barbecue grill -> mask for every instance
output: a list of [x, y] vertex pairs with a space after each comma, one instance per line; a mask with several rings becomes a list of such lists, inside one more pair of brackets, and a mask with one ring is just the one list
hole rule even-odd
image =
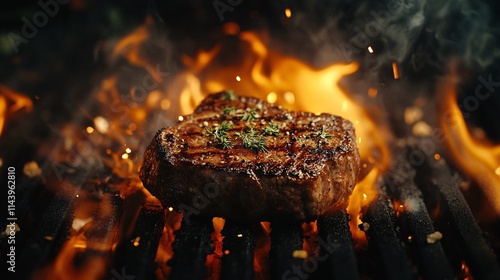
[[[150, 63], [160, 52], [163, 60], [180, 53], [179, 48], [192, 56], [186, 64], [204, 76], [201, 63], [192, 57], [213, 58], [215, 50], [239, 46], [235, 39], [241, 30], [262, 29], [260, 18], [265, 18], [273, 30], [270, 35], [282, 34], [285, 19], [295, 17], [294, 11], [304, 7], [299, 3], [250, 4], [245, 1], [215, 1], [211, 3], [169, 3], [157, 1], [156, 5], [140, 11], [155, 14], [144, 17], [144, 24], [128, 33], [134, 35], [118, 41], [112, 55], [103, 42], [92, 53], [97, 57], [109, 55], [112, 61], [108, 71], [116, 74], [100, 83], [91, 98], [99, 99], [106, 109], [100, 112], [96, 105], [88, 105], [84, 113], [68, 122], [74, 125], [52, 127], [64, 145], [78, 148], [51, 153], [46, 150], [53, 139], [46, 130], [30, 124], [30, 115], [9, 121], [3, 131], [0, 123], [0, 146], [23, 150], [19, 159], [13, 150], [1, 154], [0, 167], [16, 166], [16, 215], [15, 272], [8, 275], [9, 279], [312, 279], [500, 279], [500, 224], [498, 219], [484, 214], [488, 201], [479, 189], [480, 182], [463, 171], [442, 144], [429, 151], [427, 144], [434, 141], [428, 133], [414, 133], [403, 119], [403, 109], [422, 100], [422, 96], [383, 97], [380, 103], [370, 102], [378, 95], [375, 87], [369, 86], [367, 108], [376, 107], [375, 111], [387, 110], [391, 116], [387, 126], [395, 137], [387, 143], [392, 156], [387, 167], [371, 185], [376, 196], [366, 199], [356, 218], [348, 210], [322, 216], [312, 223], [244, 223], [240, 221], [190, 215], [188, 219], [170, 208], [165, 209], [143, 189], [134, 174], [138, 171], [135, 160], [140, 159], [144, 139], [150, 140], [156, 129], [172, 124], [182, 111], [182, 83], [173, 78], [176, 67]], [[403, 80], [412, 70], [397, 66], [402, 63], [391, 63], [376, 79]], [[7, 229], [0, 239], [1, 260], [5, 264], [9, 260], [8, 225], [12, 220], [0, 220], [0, 228]], [[44, 116], [34, 124], [50, 119], [50, 109], [64, 107], [53, 95], [37, 112]], [[277, 47], [284, 53], [298, 53], [297, 57], [306, 57], [315, 51], [306, 46], [304, 51], [286, 45]], [[266, 99], [292, 103], [299, 95], [272, 93]], [[382, 43], [374, 40], [366, 55], [352, 56], [372, 66], [369, 56]], [[26, 140], [22, 132], [17, 133], [14, 125], [33, 132], [42, 144]], [[439, 127], [437, 113], [425, 112], [422, 118], [433, 127]], [[164, 28], [181, 23], [193, 14], [197, 15], [190, 25], [164, 32]], [[102, 96], [123, 97], [123, 91], [131, 94], [131, 100], [116, 104]], [[86, 6], [60, 6], [63, 15], [73, 14]], [[117, 123], [125, 125], [120, 135], [100, 137], [111, 131]], [[168, 100], [158, 97], [168, 84], [174, 84], [175, 93], [169, 88]], [[407, 83], [425, 81], [425, 71], [415, 71], [415, 78]], [[494, 139], [497, 127], [488, 120], [486, 131]], [[38, 175], [39, 167], [25, 164], [33, 158], [44, 163]], [[149, 126], [143, 129], [134, 126], [143, 115]], [[136, 83], [147, 89], [147, 97], [137, 101], [141, 93]], [[199, 96], [194, 93], [187, 101], [189, 109]], [[95, 159], [95, 151], [107, 157], [108, 161]], [[214, 47], [214, 36], [227, 45]], [[376, 157], [366, 169], [384, 160]], [[80, 91], [73, 96], [78, 104], [82, 99]], [[62, 119], [70, 115], [71, 109], [65, 108]], [[363, 74], [371, 77], [369, 71], [362, 67]], [[7, 92], [7, 87], [0, 86], [0, 93]], [[440, 85], [436, 82], [426, 86], [434, 88]], [[90, 143], [90, 151], [85, 149], [84, 143]], [[217, 30], [207, 36], [205, 30]], [[402, 107], [388, 108], [400, 102]], [[144, 38], [163, 37], [158, 41]], [[322, 60], [321, 55], [316, 55], [314, 61]], [[293, 38], [304, 39], [299, 35], [289, 35]], [[224, 57], [221, 61], [231, 61], [231, 57]], [[192, 44], [193, 36], [200, 41]], [[442, 72], [431, 67], [432, 73]], [[353, 17], [353, 10], [345, 13]], [[237, 82], [246, 77], [237, 76]], [[94, 67], [103, 67], [104, 62]]]
[[[414, 279], [498, 279], [500, 271], [495, 252], [496, 237], [485, 236], [486, 232], [479, 227], [459, 187], [461, 180], [456, 172], [442, 159], [438, 161], [428, 156], [419, 147], [418, 140], [411, 144], [406, 141], [398, 148], [402, 157], [392, 167], [415, 172], [395, 172], [379, 182], [381, 191], [379, 198], [367, 208], [360, 226], [367, 235], [368, 243], [361, 248], [356, 248], [351, 236], [348, 214], [343, 211], [317, 219], [316, 253], [297, 258], [294, 253], [303, 250], [305, 234], [301, 224], [271, 224], [270, 242], [271, 246], [268, 252], [269, 271], [262, 275], [254, 272], [254, 252], [259, 234], [260, 224], [242, 224], [237, 221], [226, 221], [221, 233], [223, 237], [219, 267], [216, 271], [206, 266], [207, 257], [215, 252], [214, 227], [212, 219], [201, 217], [191, 217], [189, 222], [182, 221], [172, 245], [173, 256], [164, 267], [154, 261], [168, 214], [160, 206], [137, 203], [137, 198], [122, 199], [114, 193], [104, 192], [96, 203], [108, 204], [107, 214], [97, 213], [90, 229], [85, 232], [86, 246], [72, 258], [76, 268], [98, 258], [104, 263], [109, 273], [101, 278], [152, 279], [156, 270], [168, 269], [169, 279], [203, 279], [214, 276], [209, 273], [217, 273], [221, 279], [257, 279], [270, 277], [276, 279]], [[33, 226], [25, 237], [19, 232], [18, 266], [24, 268], [17, 272], [19, 279], [27, 279], [55, 258], [69, 241], [71, 224], [75, 216], [73, 202], [56, 196], [48, 197], [45, 191], [31, 194], [21, 201], [23, 212], [19, 219], [33, 220]], [[418, 165], [409, 163], [407, 155], [417, 150], [422, 157]], [[122, 237], [114, 231], [116, 227], [125, 228], [130, 226], [129, 233]], [[103, 243], [117, 243], [111, 252], [98, 246]], [[433, 202], [423, 196], [433, 191]], [[439, 206], [438, 216], [430, 214]], [[34, 201], [42, 202], [46, 205], [35, 205]], [[432, 237], [435, 232], [440, 232], [439, 237]]]

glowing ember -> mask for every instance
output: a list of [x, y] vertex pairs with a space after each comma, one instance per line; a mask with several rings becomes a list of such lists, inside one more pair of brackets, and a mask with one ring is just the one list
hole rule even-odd
[[42, 171], [39, 167], [36, 161], [31, 161], [27, 163], [26, 163], [23, 168], [23, 174], [30, 178], [36, 177], [41, 175]]
[[368, 46], [368, 51], [371, 53], [375, 52], [374, 51], [372, 47], [370, 46]]
[[370, 88], [368, 91], [368, 96], [372, 98], [373, 98], [377, 97], [378, 93], [378, 90], [375, 88]]
[[75, 218], [73, 221], [72, 226], [73, 230], [78, 231], [82, 228], [88, 223], [92, 221], [94, 219], [91, 217], [87, 218]]
[[108, 132], [109, 131], [109, 127], [110, 125], [108, 121], [103, 117], [99, 116], [94, 119], [94, 123], [96, 128], [99, 132], [104, 134]]
[[285, 10], [285, 14], [286, 18], [290, 18], [292, 17], [292, 13], [291, 9], [287, 8]]

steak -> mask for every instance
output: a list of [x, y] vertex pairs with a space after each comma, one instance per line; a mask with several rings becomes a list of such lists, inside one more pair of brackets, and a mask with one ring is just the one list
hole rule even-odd
[[256, 98], [236, 96], [231, 92], [222, 92], [209, 96], [195, 109], [194, 113], [180, 118], [178, 125], [159, 130], [145, 152], [140, 177], [145, 187], [160, 200], [165, 208], [171, 207], [184, 213], [185, 218], [191, 215], [218, 217], [250, 222], [261, 221], [281, 222], [294, 221], [312, 221], [322, 214], [346, 208], [349, 197], [356, 183], [360, 162], [354, 130], [352, 123], [338, 116], [327, 114], [316, 115], [312, 113], [290, 111]]

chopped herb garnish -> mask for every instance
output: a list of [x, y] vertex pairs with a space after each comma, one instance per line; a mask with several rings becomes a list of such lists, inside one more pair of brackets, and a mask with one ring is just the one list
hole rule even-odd
[[214, 141], [220, 145], [223, 149], [227, 149], [231, 147], [232, 145], [231, 140], [230, 140], [228, 135], [227, 134], [228, 130], [232, 128], [233, 124], [232, 121], [226, 122], [228, 121], [223, 121], [220, 125], [220, 126], [211, 127], [207, 128], [207, 132], [211, 135], [213, 136]]
[[262, 151], [267, 152], [267, 147], [265, 144], [265, 140], [263, 136], [257, 131], [252, 127], [247, 126], [249, 129], [246, 131], [244, 131], [241, 133], [238, 132], [234, 134], [236, 135], [242, 139], [243, 145], [245, 147], [255, 151]]
[[256, 108], [255, 108], [248, 112], [247, 111], [243, 114], [242, 119], [243, 120], [248, 122], [252, 122], [255, 119], [259, 118], [259, 116]]
[[331, 137], [332, 135], [325, 132], [325, 126], [323, 125], [320, 130], [316, 135], [318, 137], [324, 139]]
[[228, 100], [232, 101], [236, 100], [236, 95], [235, 97], [234, 91], [230, 90], [228, 91], [226, 91], [224, 96], [222, 100], [226, 101]]
[[235, 115], [236, 111], [236, 110], [235, 106], [225, 106], [223, 109], [223, 113], [227, 115]]
[[278, 136], [280, 132], [280, 125], [277, 123], [271, 122], [266, 126], [265, 126], [263, 130], [264, 134], [274, 136]]

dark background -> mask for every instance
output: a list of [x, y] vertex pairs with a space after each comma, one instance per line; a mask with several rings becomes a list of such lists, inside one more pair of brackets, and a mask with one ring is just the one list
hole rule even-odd
[[[335, 45], [354, 37], [352, 26], [363, 26], [370, 19], [366, 17], [367, 9], [382, 10], [388, 1], [317, 0], [313, 1], [231, 1], [238, 4], [230, 11], [224, 12], [222, 22], [214, 7], [214, 1], [190, 0], [186, 1], [90, 0], [73, 0], [66, 4], [60, 4], [58, 13], [49, 19], [46, 25], [38, 29], [37, 34], [26, 43], [19, 44], [17, 53], [13, 48], [9, 36], [12, 32], [20, 35], [24, 24], [23, 16], [33, 23], [33, 15], [42, 10], [37, 1], [5, 1], [0, 8], [0, 83], [16, 91], [24, 93], [34, 100], [34, 110], [27, 114], [17, 114], [11, 117], [0, 140], [3, 159], [22, 158], [31, 159], [37, 143], [47, 138], [61, 122], [67, 121], [101, 80], [116, 68], [109, 60], [109, 52], [115, 42], [143, 23], [147, 15], [152, 15], [160, 31], [154, 36], [164, 36], [175, 46], [169, 63], [177, 69], [183, 69], [179, 60], [180, 54], [194, 55], [199, 49], [208, 49], [221, 40], [217, 32], [223, 24], [231, 21], [238, 22], [242, 29], [268, 29], [274, 47], [319, 67], [334, 62], [345, 62], [338, 52], [325, 60], [321, 52], [325, 45]], [[443, 2], [450, 4], [445, 16], [437, 16], [436, 8], [427, 8], [423, 30], [414, 35], [416, 41], [405, 50], [407, 55], [400, 58], [399, 66], [403, 74], [400, 83], [414, 84], [431, 83], [446, 72], [448, 63], [452, 57], [458, 57], [463, 81], [459, 91], [460, 100], [473, 93], [478, 83], [476, 76], [487, 77], [491, 74], [494, 81], [500, 81], [500, 57], [496, 53], [500, 51], [500, 20], [494, 18], [500, 13], [500, 4], [493, 0], [485, 0], [484, 5], [452, 0]], [[383, 56], [392, 57], [391, 42], [380, 36], [371, 43], [381, 54], [376, 63], [365, 51], [352, 57], [361, 63], [361, 70], [377, 88], [393, 81], [390, 61]], [[483, 128], [490, 139], [500, 143], [500, 100], [499, 89], [466, 120]], [[283, 11], [287, 7], [291, 8], [297, 21], [285, 20]], [[408, 90], [401, 94], [402, 98], [419, 94]], [[314, 36], [324, 30], [329, 31], [319, 40]], [[335, 29], [324, 28], [335, 21]], [[394, 22], [399, 26], [405, 22]], [[424, 5], [422, 1], [412, 1]], [[15, 129], [21, 126], [28, 129]], [[408, 9], [409, 17], [412, 10]]]
[[[152, 15], [158, 27], [157, 36], [163, 36], [174, 45], [168, 62], [173, 69], [181, 69], [180, 54], [194, 55], [199, 49], [208, 49], [221, 40], [220, 31], [222, 25], [230, 21], [238, 22], [242, 29], [268, 29], [274, 47], [319, 67], [335, 62], [345, 62], [340, 54], [324, 57], [321, 51], [353, 37], [352, 27], [366, 25], [363, 6], [375, 10], [383, 8], [387, 1], [318, 0], [312, 1], [257, 1], [243, 0], [231, 11], [225, 13], [222, 22], [213, 5], [214, 1], [190, 0], [150, 1], [128, 0], [73, 0], [59, 7], [59, 12], [26, 43], [20, 44], [17, 53], [9, 40], [9, 33], [20, 34], [24, 25], [23, 16], [32, 22], [33, 15], [42, 10], [37, 1], [4, 1], [0, 6], [0, 84], [29, 96], [34, 101], [34, 109], [29, 113], [19, 112], [9, 118], [0, 140], [0, 157], [3, 161], [2, 180], [8, 165], [15, 165], [20, 171], [24, 163], [35, 159], [38, 145], [57, 133], [61, 124], [73, 119], [74, 112], [81, 112], [88, 97], [104, 78], [120, 68], [122, 64], [109, 61], [110, 51], [115, 43], [143, 23], [148, 15]], [[399, 63], [403, 76], [396, 82], [410, 85], [405, 91], [385, 98], [386, 108], [405, 107], [410, 101], [422, 94], [432, 97], [432, 89], [426, 93], [412, 91], [411, 85], [429, 84], [431, 88], [435, 81], [445, 73], [450, 59], [458, 58], [463, 81], [459, 89], [460, 101], [472, 94], [478, 85], [477, 76], [491, 77], [495, 81], [500, 81], [500, 58], [496, 55], [500, 50], [500, 19], [495, 19], [500, 13], [500, 1], [485, 0], [480, 8], [473, 0], [469, 10], [460, 9], [466, 1], [438, 1], [439, 3], [451, 3], [452, 10], [444, 10], [445, 16], [437, 17], [438, 12], [429, 10], [422, 30], [414, 35], [415, 41], [405, 51], [407, 55], [400, 58]], [[390, 41], [382, 37], [373, 38], [372, 44], [381, 55], [375, 61], [365, 52], [355, 55], [361, 66], [360, 71], [377, 88], [394, 82], [390, 65], [393, 54]], [[492, 142], [500, 143], [500, 88], [466, 120], [471, 124], [482, 127]], [[285, 20], [283, 10], [288, 7], [294, 12], [293, 20]], [[336, 24], [331, 30], [326, 28], [333, 20]], [[318, 39], [316, 35], [327, 30], [323, 37]], [[394, 22], [399, 26], [405, 22]]]

